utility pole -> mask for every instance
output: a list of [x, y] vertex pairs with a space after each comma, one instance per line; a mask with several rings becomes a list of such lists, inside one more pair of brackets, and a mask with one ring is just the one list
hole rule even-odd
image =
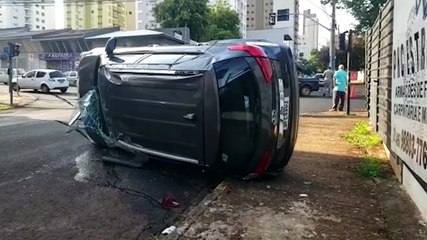
[[330, 34], [331, 32], [330, 49], [330, 66], [332, 71], [335, 72], [336, 69], [335, 68], [336, 63], [335, 62], [335, 41], [336, 23], [336, 6], [337, 0], [333, 0], [331, 1], [332, 7], [332, 18], [331, 29]]

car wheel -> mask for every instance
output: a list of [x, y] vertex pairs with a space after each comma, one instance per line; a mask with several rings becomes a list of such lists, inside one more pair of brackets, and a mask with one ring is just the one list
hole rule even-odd
[[61, 93], [66, 93], [68, 88], [62, 88], [60, 89]]
[[300, 90], [300, 94], [303, 96], [308, 96], [310, 95], [312, 91], [310, 86], [303, 86]]
[[47, 85], [43, 84], [41, 87], [42, 92], [45, 93], [49, 93], [50, 91], [49, 87]]

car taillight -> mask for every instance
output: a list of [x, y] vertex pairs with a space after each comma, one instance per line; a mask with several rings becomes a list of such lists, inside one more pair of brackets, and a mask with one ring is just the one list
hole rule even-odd
[[233, 45], [228, 47], [229, 50], [236, 51], [242, 51], [246, 52], [252, 56], [253, 57], [255, 57], [258, 64], [267, 83], [271, 83], [271, 81], [273, 73], [270, 61], [266, 54], [262, 48], [254, 45], [247, 45], [244, 44], [240, 45]]
[[261, 160], [257, 166], [254, 172], [255, 175], [260, 176], [263, 174], [264, 174], [271, 162], [271, 157], [269, 152], [267, 150], [263, 155]]

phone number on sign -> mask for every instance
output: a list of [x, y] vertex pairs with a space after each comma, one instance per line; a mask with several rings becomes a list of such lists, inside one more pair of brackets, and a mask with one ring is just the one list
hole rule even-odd
[[426, 170], [427, 168], [427, 141], [424, 140], [418, 137], [407, 131], [402, 129], [400, 133], [398, 133], [395, 129], [394, 132], [394, 138], [393, 138], [396, 144], [400, 149], [403, 152], [408, 155], [411, 159], [415, 160], [418, 165], [422, 167]]

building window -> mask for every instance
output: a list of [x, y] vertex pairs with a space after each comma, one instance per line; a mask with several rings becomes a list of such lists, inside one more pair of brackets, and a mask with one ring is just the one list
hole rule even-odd
[[304, 53], [299, 53], [299, 57], [304, 57]]
[[45, 30], [45, 27], [42, 27], [43, 30]]
[[45, 13], [43, 12], [40, 14], [43, 16], [45, 16]]
[[41, 20], [42, 23], [45, 23], [45, 20]]
[[94, 11], [94, 10], [92, 10], [91, 12], [93, 15]]
[[39, 15], [39, 11], [36, 11], [36, 14]]
[[254, 20], [254, 18], [251, 18], [251, 20]]
[[132, 13], [133, 12], [129, 11], [129, 15], [132, 15]]
[[40, 26], [38, 25], [35, 26], [37, 27], [35, 28], [40, 29]]

